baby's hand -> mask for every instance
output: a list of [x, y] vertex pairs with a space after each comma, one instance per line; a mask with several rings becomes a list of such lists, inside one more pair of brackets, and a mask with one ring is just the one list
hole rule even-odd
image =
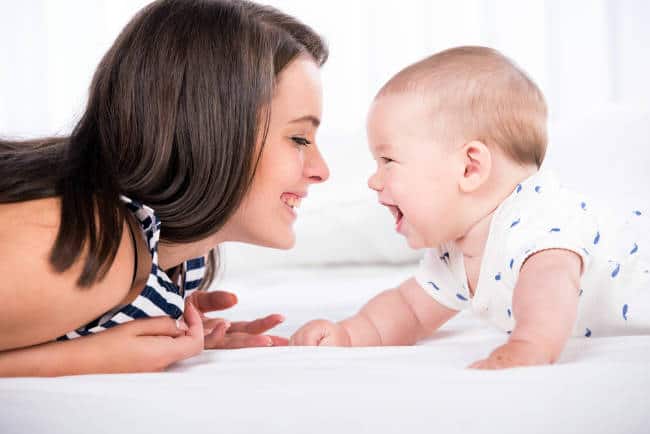
[[304, 346], [350, 346], [350, 337], [346, 329], [339, 324], [326, 320], [313, 320], [304, 325], [295, 333], [291, 337], [289, 341], [289, 345]]
[[541, 346], [525, 341], [516, 340], [512, 340], [493, 351], [488, 358], [476, 362], [469, 366], [470, 369], [503, 369], [521, 366], [542, 365], [553, 363], [548, 354]]

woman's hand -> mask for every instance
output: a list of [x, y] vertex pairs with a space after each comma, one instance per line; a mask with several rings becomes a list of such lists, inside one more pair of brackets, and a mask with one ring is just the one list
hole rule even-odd
[[251, 321], [234, 322], [230, 323], [222, 319], [205, 317], [205, 313], [220, 310], [228, 309], [237, 303], [237, 297], [232, 293], [221, 291], [197, 291], [187, 298], [199, 309], [205, 332], [205, 340], [204, 345], [205, 349], [230, 349], [252, 347], [283, 346], [288, 344], [288, 339], [278, 336], [262, 334], [285, 321], [281, 315], [275, 314]]
[[341, 325], [327, 320], [314, 320], [307, 323], [294, 333], [290, 339], [290, 345], [307, 346], [350, 346], [351, 342], [349, 334], [345, 328]]
[[88, 348], [98, 360], [104, 358], [108, 363], [100, 370], [104, 372], [156, 372], [164, 370], [173, 363], [195, 356], [203, 350], [204, 333], [200, 314], [197, 308], [190, 303], [186, 303], [184, 317], [178, 320], [163, 316], [135, 320], [112, 328], [97, 334], [76, 339], [82, 341], [87, 340]]
[[185, 308], [184, 320], [176, 320], [165, 316], [133, 320], [98, 333], [63, 342], [54, 341], [29, 347], [0, 352], [0, 376], [51, 376], [110, 373], [159, 372], [176, 362], [186, 359], [198, 354], [203, 350], [204, 334], [200, 313], [195, 307], [188, 303]]

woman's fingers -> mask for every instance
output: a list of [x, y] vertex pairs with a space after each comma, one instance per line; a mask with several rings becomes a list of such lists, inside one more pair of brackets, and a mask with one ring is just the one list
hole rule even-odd
[[194, 303], [200, 312], [209, 312], [217, 310], [225, 310], [235, 305], [238, 301], [235, 294], [223, 291], [213, 291], [207, 292], [201, 291], [197, 291], [190, 296], [191, 303]]
[[289, 339], [284, 337], [276, 336], [272, 335], [268, 335], [266, 336], [270, 337], [273, 343], [273, 346], [288, 346], [289, 344]]
[[224, 349], [232, 349], [254, 347], [268, 347], [273, 345], [273, 340], [269, 336], [261, 335], [253, 335], [245, 333], [228, 333], [224, 338], [220, 347]]
[[176, 320], [166, 316], [155, 317], [138, 319], [122, 325], [131, 328], [135, 328], [135, 336], [166, 336], [173, 337], [184, 336], [189, 329], [188, 325], [182, 319]]
[[214, 328], [214, 329], [205, 335], [204, 340], [204, 349], [214, 349], [219, 348], [219, 346], [223, 341], [230, 326], [230, 324], [226, 321], [221, 320]]
[[236, 349], [256, 347], [285, 346], [288, 344], [288, 340], [282, 337], [270, 335], [253, 335], [245, 333], [228, 333], [221, 334], [219, 329], [215, 328], [213, 332], [205, 337], [205, 348], [212, 349]]
[[177, 359], [184, 359], [198, 354], [204, 349], [203, 323], [198, 310], [189, 300], [185, 305], [185, 309], [183, 317], [189, 329], [184, 336], [180, 336], [175, 339], [176, 355]]
[[230, 326], [230, 322], [220, 318], [202, 318], [203, 323], [204, 335], [208, 335], [218, 327], [222, 323], [226, 324], [225, 330], [227, 331]]
[[197, 308], [191, 301], [187, 301], [185, 305], [185, 311], [183, 316], [187, 325], [189, 329], [187, 334], [191, 336], [203, 336], [203, 322], [201, 318], [200, 314]]
[[234, 322], [232, 324], [229, 331], [230, 333], [239, 332], [253, 334], [261, 334], [275, 327], [284, 321], [286, 319], [281, 315], [277, 314], [273, 314], [266, 317], [258, 319], [252, 321]]

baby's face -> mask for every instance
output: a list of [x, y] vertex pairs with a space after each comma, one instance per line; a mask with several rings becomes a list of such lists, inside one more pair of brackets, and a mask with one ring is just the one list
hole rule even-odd
[[405, 237], [412, 248], [437, 247], [440, 243], [456, 239], [462, 235], [460, 224], [460, 192], [457, 180], [463, 175], [461, 167], [455, 159], [454, 146], [436, 139], [432, 125], [435, 121], [420, 99], [411, 94], [383, 95], [373, 102], [369, 114], [367, 128], [370, 149], [378, 167], [368, 181], [369, 187], [377, 192], [380, 203], [388, 207], [395, 218], [395, 229]]

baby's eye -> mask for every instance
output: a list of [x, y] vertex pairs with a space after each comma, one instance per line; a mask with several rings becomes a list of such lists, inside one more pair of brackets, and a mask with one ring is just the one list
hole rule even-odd
[[383, 162], [387, 164], [388, 163], [395, 161], [391, 159], [386, 157], [380, 157]]
[[312, 143], [304, 137], [295, 136], [290, 138], [297, 144], [302, 146], [306, 146]]

